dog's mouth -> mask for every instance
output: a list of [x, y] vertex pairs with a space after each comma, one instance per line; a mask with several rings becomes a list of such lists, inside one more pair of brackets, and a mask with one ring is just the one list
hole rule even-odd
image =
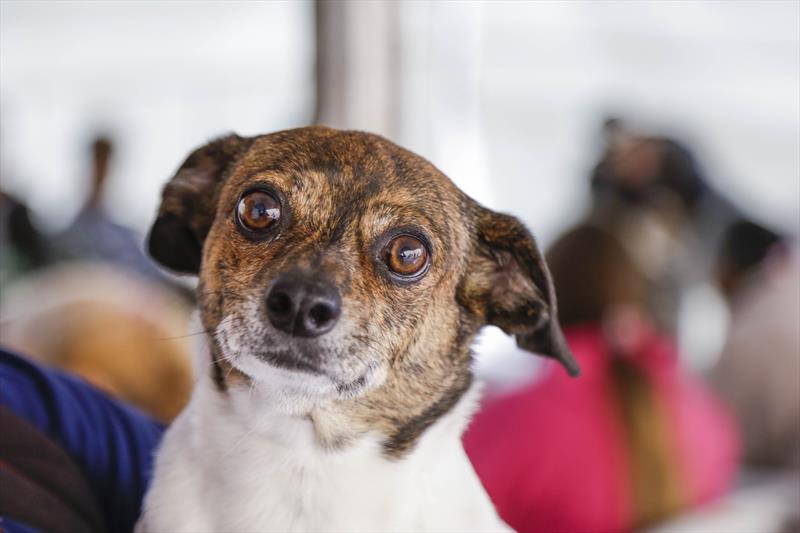
[[339, 394], [346, 395], [355, 394], [367, 386], [377, 369], [375, 364], [367, 365], [365, 370], [354, 378], [346, 378], [336, 375], [328, 370], [318, 361], [312, 361], [319, 356], [310, 356], [290, 350], [283, 350], [257, 355], [259, 359], [280, 369], [319, 376], [325, 376], [334, 383]]
[[271, 365], [285, 370], [301, 372], [312, 374], [326, 374], [322, 371], [319, 356], [290, 349], [274, 350], [256, 354], [257, 358]]
[[257, 381], [270, 382], [269, 372], [265, 377], [264, 367], [277, 369], [280, 374], [302, 388], [306, 385], [316, 388], [313, 384], [328, 383], [323, 388], [329, 391], [324, 395], [333, 394], [340, 398], [353, 398], [382, 381], [383, 374], [380, 365], [376, 362], [363, 365], [357, 370], [346, 371], [323, 364], [323, 358], [318, 355], [311, 355], [290, 349], [283, 349], [232, 358], [231, 362], [244, 373]]

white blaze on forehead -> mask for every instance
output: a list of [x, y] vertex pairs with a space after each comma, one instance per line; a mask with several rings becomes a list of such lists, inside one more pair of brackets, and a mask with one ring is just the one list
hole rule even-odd
[[373, 214], [367, 214], [364, 218], [363, 225], [374, 228], [387, 228], [392, 226], [394, 222], [396, 217], [384, 212], [380, 212]]

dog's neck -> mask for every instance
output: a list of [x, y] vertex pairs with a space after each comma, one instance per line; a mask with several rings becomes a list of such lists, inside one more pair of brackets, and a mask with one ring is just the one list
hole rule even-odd
[[230, 509], [220, 519], [214, 512], [215, 527], [234, 529], [262, 524], [275, 524], [277, 529], [325, 530], [332, 529], [368, 529], [378, 524], [389, 529], [440, 529], [463, 523], [468, 528], [493, 528], [499, 523], [463, 450], [460, 437], [479, 399], [479, 385], [472, 385], [452, 409], [434, 422], [401, 458], [386, 456], [382, 436], [378, 431], [367, 431], [334, 449], [320, 444], [314, 413], [289, 412], [267, 391], [256, 386], [218, 390], [210, 376], [202, 376], [190, 404], [176, 424], [181, 448], [170, 450], [174, 443], [166, 441], [164, 455], [180, 454], [201, 471], [202, 480], [214, 479], [213, 486], [206, 486], [202, 496]]
[[[287, 445], [293, 448], [316, 449], [323, 453], [334, 453], [338, 450], [346, 451], [349, 445], [367, 441], [382, 442], [383, 436], [378, 428], [374, 429], [362, 426], [349, 431], [339, 427], [339, 433], [349, 441], [333, 447], [327, 435], [335, 433], [331, 427], [348, 421], [347, 416], [341, 415], [323, 405], [305, 404], [301, 407], [287, 408], [285, 398], [278, 397], [262, 386], [236, 387], [221, 391], [213, 385], [210, 378], [202, 377], [192, 401], [192, 410], [202, 417], [204, 424], [217, 425], [224, 419], [229, 434], [249, 434], [277, 445]], [[444, 441], [458, 441], [477, 405], [480, 395], [480, 386], [476, 383], [469, 388], [452, 409], [433, 423], [418, 441], [416, 448], [434, 448]]]
[[[433, 341], [419, 343], [415, 350], [401, 349], [400, 355], [392, 358], [391, 366], [373, 365], [358, 381], [358, 387], [342, 386], [323, 374], [300, 373], [270, 364], [256, 357], [241, 357], [237, 344], [231, 342], [226, 320], [222, 320], [215, 328], [216, 333], [199, 350], [198, 368], [210, 375], [217, 391], [233, 417], [241, 416], [252, 432], [273, 424], [271, 419], [311, 426], [318, 446], [327, 449], [345, 447], [367, 435], [379, 438], [385, 455], [397, 459], [409, 453], [429, 428], [456, 408], [459, 403], [469, 405], [475, 402], [461, 401], [473, 385], [469, 346], [477, 328], [463, 320], [455, 339], [433, 335]], [[468, 417], [468, 412], [460, 418], [465, 422], [453, 431], [459, 436]], [[231, 348], [237, 359], [235, 367], [230, 358]]]

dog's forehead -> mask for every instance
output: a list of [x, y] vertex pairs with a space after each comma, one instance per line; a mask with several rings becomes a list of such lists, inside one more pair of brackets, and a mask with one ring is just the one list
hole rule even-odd
[[232, 170], [226, 186], [229, 201], [252, 187], [265, 182], [274, 185], [288, 196], [294, 213], [317, 224], [327, 224], [329, 220], [352, 220], [355, 216], [377, 231], [398, 224], [418, 224], [428, 227], [441, 238], [447, 238], [457, 224], [464, 196], [445, 175], [424, 159], [378, 136], [361, 132], [343, 131], [320, 127], [309, 127], [256, 137]]
[[447, 177], [424, 159], [376, 135], [353, 131], [343, 131], [322, 127], [308, 127], [261, 136], [254, 139], [250, 147], [240, 160], [235, 171], [238, 182], [244, 183], [266, 173], [281, 177], [289, 185], [297, 187], [317, 176], [324, 178], [326, 188], [336, 192], [374, 196], [385, 192], [399, 199], [414, 191], [420, 194], [418, 201], [433, 200], [447, 195], [458, 196], [458, 192]]

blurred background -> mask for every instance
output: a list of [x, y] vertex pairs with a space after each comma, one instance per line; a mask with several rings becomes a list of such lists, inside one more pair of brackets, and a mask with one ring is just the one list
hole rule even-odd
[[[588, 276], [557, 260], [558, 253], [590, 267], [619, 245], [642, 280], [636, 297], [598, 296], [597, 308], [575, 322], [596, 322], [613, 351], [640, 350], [627, 340], [651, 328], [674, 344], [680, 368], [723, 404], [737, 428], [717, 432], [731, 461], [731, 479], [663, 512], [616, 525], [621, 529], [652, 527], [714, 531], [777, 531], [793, 525], [790, 509], [800, 500], [796, 469], [800, 462], [800, 334], [797, 239], [800, 228], [800, 3], [795, 1], [599, 2], [296, 1], [242, 2], [3, 2], [0, 11], [0, 342], [75, 372], [167, 421], [180, 409], [191, 387], [186, 354], [193, 339], [186, 318], [192, 307], [191, 282], [165, 274], [143, 254], [141, 243], [158, 206], [160, 189], [191, 149], [229, 131], [250, 135], [315, 123], [379, 133], [429, 159], [483, 205], [519, 216], [555, 258], [551, 265], [559, 294]], [[548, 370], [495, 329], [480, 338], [476, 369], [497, 396], [539, 386]], [[778, 445], [761, 442], [768, 429], [751, 424], [774, 411]], [[581, 303], [613, 283], [600, 277], [572, 298]], [[571, 230], [596, 245], [608, 236], [610, 245], [593, 257]], [[121, 346], [131, 353], [109, 363], [105, 354]], [[516, 528], [548, 530], [543, 524], [522, 523]], [[589, 530], [609, 529], [600, 522], [585, 522]], [[626, 266], [608, 263], [609, 272], [620, 272]], [[683, 398], [680, 387], [664, 394]]]

